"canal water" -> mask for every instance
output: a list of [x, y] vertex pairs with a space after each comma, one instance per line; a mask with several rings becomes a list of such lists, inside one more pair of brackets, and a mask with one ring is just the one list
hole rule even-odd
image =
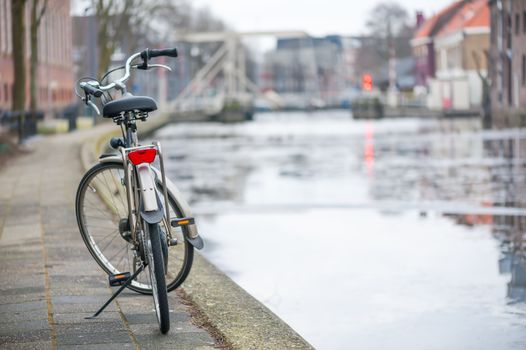
[[526, 349], [526, 265], [522, 256], [522, 241], [525, 191], [524, 160], [526, 136], [521, 130], [483, 131], [474, 119], [449, 120], [403, 119], [355, 122], [346, 111], [307, 113], [269, 113], [256, 115], [254, 121], [241, 124], [198, 123], [167, 125], [153, 136], [161, 142], [168, 158], [167, 169], [195, 210], [206, 245], [204, 255], [242, 287], [274, 312], [318, 349]]

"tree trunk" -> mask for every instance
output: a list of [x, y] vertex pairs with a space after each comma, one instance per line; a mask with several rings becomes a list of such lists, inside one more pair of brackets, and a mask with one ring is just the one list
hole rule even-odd
[[110, 27], [114, 15], [112, 12], [114, 4], [112, 0], [107, 3], [102, 0], [98, 0], [96, 7], [97, 28], [98, 56], [98, 65], [97, 78], [101, 78], [104, 73], [106, 72], [110, 65], [111, 61], [111, 56], [114, 50], [114, 41], [115, 37], [109, 34], [111, 32]]
[[[104, 38], [101, 44], [99, 44], [99, 57], [98, 64], [99, 62], [98, 71], [98, 78], [100, 79], [105, 73], [109, 69], [111, 62], [111, 57], [115, 50], [115, 45], [108, 42], [104, 42]], [[103, 37], [101, 35], [99, 38]]]
[[48, 0], [45, 0], [39, 10], [40, 0], [32, 0], [30, 31], [30, 46], [31, 50], [30, 55], [30, 105], [32, 126], [36, 126], [36, 114], [38, 107], [38, 87], [39, 79], [38, 74], [39, 62], [39, 53], [38, 30], [47, 7]]
[[97, 35], [99, 55], [98, 56], [98, 78], [101, 78], [104, 73], [110, 68], [111, 62], [111, 58], [117, 47], [118, 42], [122, 40], [128, 28], [129, 32], [128, 35], [134, 35], [130, 29], [131, 11], [135, 8], [142, 6], [142, 2], [138, 0], [121, 0], [121, 2], [98, 0], [95, 5], [95, 13], [97, 20], [97, 27], [98, 31]]
[[13, 54], [12, 55], [14, 78], [14, 82], [12, 92], [12, 107], [13, 111], [20, 111], [19, 128], [19, 142], [23, 142], [23, 127], [25, 120], [24, 113], [26, 98], [26, 82], [25, 59], [25, 28], [24, 24], [25, 20], [25, 6], [26, 0], [12, 0], [11, 13]]
[[39, 0], [32, 0], [31, 16], [30, 37], [30, 45], [31, 49], [30, 58], [30, 109], [32, 112], [33, 116], [37, 109], [37, 100], [38, 68], [38, 24], [37, 9]]

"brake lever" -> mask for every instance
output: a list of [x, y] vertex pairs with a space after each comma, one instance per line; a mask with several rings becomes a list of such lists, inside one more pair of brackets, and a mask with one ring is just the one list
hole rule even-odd
[[100, 111], [96, 104], [94, 103], [90, 100], [88, 100], [87, 103], [97, 114], [98, 115], [100, 115]]
[[[163, 68], [169, 70], [171, 72], [173, 71], [172, 68], [166, 65], [160, 64], [148, 64], [147, 68], [146, 69], [147, 70], [151, 68]], [[141, 66], [138, 66], [134, 68], [141, 69], [145, 69]]]

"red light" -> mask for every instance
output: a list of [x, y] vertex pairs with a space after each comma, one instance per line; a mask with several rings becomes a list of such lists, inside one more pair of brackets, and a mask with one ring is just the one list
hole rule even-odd
[[145, 149], [133, 151], [129, 153], [128, 152], [128, 157], [132, 164], [134, 165], [138, 165], [144, 163], [152, 163], [154, 160], [156, 156], [156, 149], [152, 148], [148, 149]]
[[373, 79], [371, 75], [369, 74], [364, 74], [362, 77], [362, 89], [366, 91], [371, 91], [373, 88]]

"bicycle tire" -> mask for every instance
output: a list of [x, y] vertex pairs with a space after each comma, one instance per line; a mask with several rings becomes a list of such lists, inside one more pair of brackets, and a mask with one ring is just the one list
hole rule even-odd
[[164, 261], [161, 244], [159, 229], [159, 224], [152, 224], [144, 222], [144, 228], [146, 235], [146, 254], [148, 262], [148, 269], [151, 282], [153, 299], [156, 313], [161, 333], [166, 334], [170, 328], [170, 322], [167, 289], [166, 287]]
[[[116, 274], [130, 271], [132, 266], [128, 257], [127, 264], [113, 262], [110, 253], [106, 254], [97, 242], [96, 235], [89, 227], [86, 203], [88, 201], [86, 192], [94, 182], [97, 177], [102, 176], [106, 181], [115, 181], [108, 176], [100, 175], [107, 171], [125, 173], [121, 162], [108, 162], [98, 164], [91, 168], [84, 176], [79, 185], [76, 197], [76, 209], [77, 221], [81, 235], [91, 255], [102, 269], [109, 274]], [[188, 275], [192, 267], [194, 248], [187, 240], [188, 234], [188, 227], [182, 227], [176, 229], [172, 228], [172, 233], [178, 240], [178, 245], [174, 247], [169, 247], [167, 290], [172, 291], [181, 285]], [[144, 272], [127, 288], [143, 294], [151, 294], [152, 291]], [[103, 199], [91, 198], [94, 202], [89, 210], [105, 214], [108, 218], [112, 214], [100, 209], [109, 206]], [[169, 193], [170, 217], [182, 217], [182, 211], [175, 199]], [[127, 217], [127, 210], [121, 209], [120, 214], [121, 218], [113, 218], [113, 225], [108, 226], [109, 234], [119, 236], [118, 225], [119, 220]], [[121, 244], [129, 250], [133, 246], [120, 237], [113, 244], [119, 250]], [[118, 200], [123, 206], [125, 203], [125, 197]], [[164, 229], [169, 222], [163, 220]], [[106, 202], [111, 202], [112, 198], [106, 198]], [[101, 197], [104, 195], [100, 194], [92, 197]], [[158, 190], [162, 186], [157, 182]], [[111, 241], [115, 239], [110, 237]], [[98, 227], [96, 230], [101, 231]]]

